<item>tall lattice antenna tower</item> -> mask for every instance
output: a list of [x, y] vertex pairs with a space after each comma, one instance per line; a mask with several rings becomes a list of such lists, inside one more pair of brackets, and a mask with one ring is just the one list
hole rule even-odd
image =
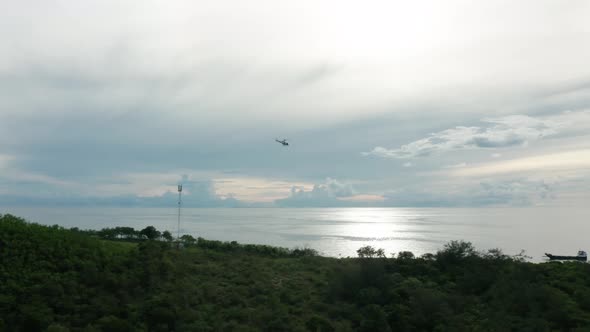
[[177, 241], [180, 241], [180, 223], [181, 209], [182, 199], [181, 201], [182, 189], [182, 184], [179, 184], [178, 187], [178, 194], [179, 192], [178, 201], [178, 216], [177, 235]]

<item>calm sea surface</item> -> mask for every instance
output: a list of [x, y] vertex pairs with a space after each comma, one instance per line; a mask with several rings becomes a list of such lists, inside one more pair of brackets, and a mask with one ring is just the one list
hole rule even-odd
[[[543, 252], [563, 254], [575, 254], [579, 249], [590, 250], [590, 208], [536, 208], [487, 208], [483, 209], [431, 208], [325, 208], [303, 209], [182, 209], [181, 233], [209, 239], [271, 245], [291, 248], [307, 246], [316, 249], [326, 256], [356, 256], [355, 250], [365, 245], [383, 248], [388, 254], [405, 250], [411, 251], [418, 255], [438, 250], [450, 240], [470, 240], [478, 249], [501, 248], [505, 253], [516, 254], [523, 248], [533, 261], [542, 261]], [[11, 213], [42, 224], [91, 229], [119, 226], [129, 226], [140, 229], [151, 224], [161, 230], [167, 229], [176, 234], [177, 224], [177, 210], [173, 208], [8, 208], [0, 207], [0, 213]]]

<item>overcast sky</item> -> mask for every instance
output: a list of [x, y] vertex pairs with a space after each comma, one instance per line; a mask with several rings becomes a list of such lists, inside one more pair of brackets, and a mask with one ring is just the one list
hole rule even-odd
[[[590, 200], [590, 2], [586, 1], [218, 1], [91, 1], [0, 1], [0, 205], [59, 204], [174, 205], [177, 183], [184, 183], [186, 206], [383, 206], [582, 205]], [[284, 148], [273, 139], [287, 137], [292, 145]]]

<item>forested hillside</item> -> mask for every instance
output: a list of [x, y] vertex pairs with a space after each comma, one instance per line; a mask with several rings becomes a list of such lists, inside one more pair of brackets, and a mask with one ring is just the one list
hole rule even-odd
[[11, 215], [0, 216], [0, 331], [555, 331], [590, 331], [590, 265], [582, 263], [558, 263], [532, 264], [504, 255], [497, 250], [480, 253], [466, 242], [451, 242], [437, 253], [415, 258], [408, 252], [392, 255], [369, 247], [359, 249], [359, 257], [342, 259], [320, 257], [311, 249], [292, 250], [258, 245], [244, 245], [184, 237], [182, 249], [177, 248], [168, 233], [158, 231], [155, 227], [138, 231], [126, 227], [97, 231], [80, 231], [32, 224]]

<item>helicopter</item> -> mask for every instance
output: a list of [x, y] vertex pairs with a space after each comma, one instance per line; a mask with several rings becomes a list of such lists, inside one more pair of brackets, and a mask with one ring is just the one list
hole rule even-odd
[[288, 144], [287, 139], [279, 140], [280, 139], [275, 139], [275, 141], [283, 145], [284, 146], [289, 146], [289, 142]]

